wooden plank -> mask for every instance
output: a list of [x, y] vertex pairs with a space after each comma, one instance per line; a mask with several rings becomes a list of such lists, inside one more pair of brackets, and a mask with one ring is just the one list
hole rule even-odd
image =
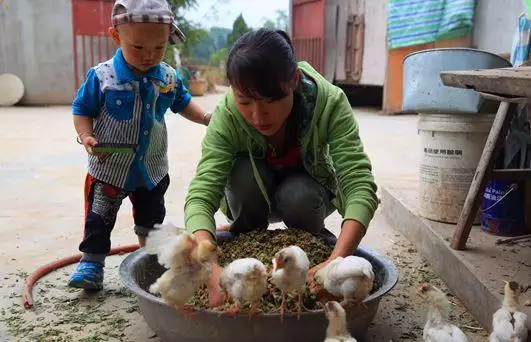
[[501, 149], [508, 130], [514, 108], [509, 108], [516, 105], [503, 102], [500, 105], [487, 139], [483, 152], [470, 187], [457, 223], [457, 227], [452, 240], [451, 247], [457, 250], [461, 250], [465, 249], [467, 240], [469, 236], [471, 228], [480, 204], [480, 199], [486, 187], [487, 182], [493, 170], [494, 162]]
[[338, 46], [338, 35], [337, 31], [340, 12], [340, 6], [337, 0], [326, 1], [325, 11], [326, 9], [325, 18], [325, 38], [326, 46], [324, 60], [325, 60], [324, 71], [324, 76], [329, 82], [333, 82], [336, 77], [336, 66], [338, 57], [336, 53]]
[[531, 102], [531, 98], [525, 97], [507, 97], [507, 95], [501, 96], [497, 94], [478, 92], [479, 95], [484, 98], [496, 101], [513, 103], [522, 104], [530, 103]]
[[348, 22], [350, 13], [352, 9], [350, 5], [347, 1], [343, 1], [339, 3], [339, 14], [337, 26], [337, 32], [336, 51], [332, 51], [332, 53], [335, 57], [336, 66], [335, 67], [335, 81], [341, 81], [347, 78], [346, 74], [347, 52], [347, 40]]
[[497, 94], [502, 96], [507, 95], [510, 97], [531, 97], [531, 67], [524, 67], [476, 70], [456, 71], [447, 71], [439, 73], [440, 75], [443, 85], [460, 88], [475, 89], [476, 91]]
[[364, 37], [364, 32], [365, 28], [364, 23], [364, 15], [356, 15], [354, 18], [354, 25], [355, 31], [351, 33], [354, 35], [353, 40], [355, 42], [353, 51], [354, 67], [351, 77], [355, 82], [359, 82], [361, 78], [363, 66], [363, 59]]
[[531, 180], [531, 169], [496, 169], [492, 171], [491, 179], [507, 180]]

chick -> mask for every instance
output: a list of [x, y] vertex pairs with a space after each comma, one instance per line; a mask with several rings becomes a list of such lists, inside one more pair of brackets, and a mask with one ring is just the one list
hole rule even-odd
[[344, 309], [338, 302], [334, 301], [328, 301], [324, 306], [324, 311], [326, 316], [328, 320], [328, 325], [324, 342], [356, 342], [357, 340], [351, 336], [348, 330], [346, 317], [346, 313]]
[[317, 271], [314, 277], [314, 281], [318, 288], [323, 287], [328, 292], [338, 298], [344, 298], [341, 302], [341, 306], [347, 306], [353, 303], [360, 304], [366, 307], [363, 301], [369, 294], [372, 289], [375, 276], [371, 263], [367, 260], [361, 257], [353, 256], [338, 257]]
[[429, 284], [422, 284], [419, 288], [417, 292], [425, 301], [428, 305], [428, 314], [426, 323], [423, 330], [423, 340], [433, 342], [464, 342], [468, 341], [466, 335], [456, 326], [450, 323], [449, 322], [450, 303], [445, 294], [438, 288]]
[[306, 284], [307, 274], [309, 269], [310, 263], [306, 253], [299, 247], [294, 245], [285, 248], [276, 253], [272, 261], [273, 267], [271, 278], [271, 282], [281, 290], [282, 294], [282, 301], [279, 309], [281, 321], [283, 320], [285, 300], [285, 296], [286, 292], [297, 291], [298, 298], [297, 309], [297, 318], [300, 319], [300, 313], [303, 306], [302, 301], [302, 293]]
[[146, 247], [150, 254], [156, 254], [161, 265], [165, 266], [168, 269], [149, 287], [149, 291], [154, 294], [159, 294], [164, 301], [173, 307], [187, 318], [190, 318], [195, 312], [194, 307], [186, 303], [199, 287], [207, 282], [210, 277], [212, 265], [211, 264], [212, 259], [218, 250], [217, 246], [209, 240], [205, 240], [198, 243], [192, 235], [170, 226], [165, 226], [150, 233], [146, 240]]
[[175, 268], [191, 262], [192, 253], [197, 245], [197, 241], [194, 236], [183, 229], [176, 227], [171, 224], [166, 224], [164, 225], [155, 225], [155, 229], [149, 232], [146, 241], [144, 249], [147, 254], [157, 255], [158, 263], [167, 268]]
[[181, 266], [175, 270], [171, 268], [164, 272], [149, 288], [149, 292], [155, 294], [159, 294], [164, 301], [187, 318], [191, 318], [195, 315], [195, 310], [194, 306], [186, 303], [194, 294], [199, 287], [207, 283], [211, 274], [211, 265], [210, 260], [215, 251], [209, 256], [207, 251], [213, 251], [217, 250], [206, 245], [211, 242], [201, 242], [197, 245], [204, 250], [203, 258], [193, 262], [189, 263], [187, 267]]
[[235, 316], [240, 310], [243, 302], [249, 301], [250, 305], [249, 310], [249, 319], [260, 310], [256, 308], [261, 298], [267, 291], [267, 274], [264, 264], [260, 261], [254, 258], [241, 258], [233, 261], [223, 269], [220, 279], [220, 287], [235, 301], [235, 306], [225, 311]]
[[526, 325], [527, 315], [519, 310], [519, 298], [521, 293], [524, 292], [520, 285], [516, 282], [513, 281], [509, 282], [505, 282], [504, 291], [504, 299], [501, 308], [499, 309], [493, 314], [492, 321], [493, 330], [489, 338], [489, 342], [523, 342], [527, 340], [528, 332]]

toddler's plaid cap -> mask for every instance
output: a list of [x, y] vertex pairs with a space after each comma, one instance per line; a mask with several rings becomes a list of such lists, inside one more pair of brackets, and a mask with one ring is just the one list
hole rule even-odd
[[141, 23], [164, 23], [172, 25], [169, 39], [170, 44], [175, 44], [179, 42], [185, 42], [186, 38], [175, 22], [175, 17], [167, 1], [168, 0], [116, 0], [113, 7], [112, 14], [112, 23], [114, 27], [122, 24], [134, 22]]

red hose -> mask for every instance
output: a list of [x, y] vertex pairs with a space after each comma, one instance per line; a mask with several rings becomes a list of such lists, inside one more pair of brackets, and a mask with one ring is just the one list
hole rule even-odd
[[[78, 254], [72, 256], [66, 257], [47, 264], [42, 266], [36, 270], [26, 278], [23, 289], [23, 294], [22, 298], [24, 307], [28, 309], [32, 308], [33, 306], [32, 290], [34, 285], [39, 279], [52, 272], [60, 268], [79, 262], [83, 254]], [[123, 254], [129, 253], [135, 251], [140, 247], [137, 243], [133, 245], [127, 245], [116, 247], [111, 249], [108, 255]]]

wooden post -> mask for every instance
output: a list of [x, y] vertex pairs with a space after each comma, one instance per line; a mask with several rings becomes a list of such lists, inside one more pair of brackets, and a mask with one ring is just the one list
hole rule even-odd
[[501, 102], [490, 131], [481, 157], [459, 218], [457, 224], [457, 228], [454, 234], [451, 246], [453, 249], [460, 250], [465, 249], [467, 240], [476, 214], [480, 205], [480, 200], [486, 187], [487, 182], [492, 172], [495, 160], [503, 145], [503, 142], [506, 136], [515, 106], [507, 102]]

